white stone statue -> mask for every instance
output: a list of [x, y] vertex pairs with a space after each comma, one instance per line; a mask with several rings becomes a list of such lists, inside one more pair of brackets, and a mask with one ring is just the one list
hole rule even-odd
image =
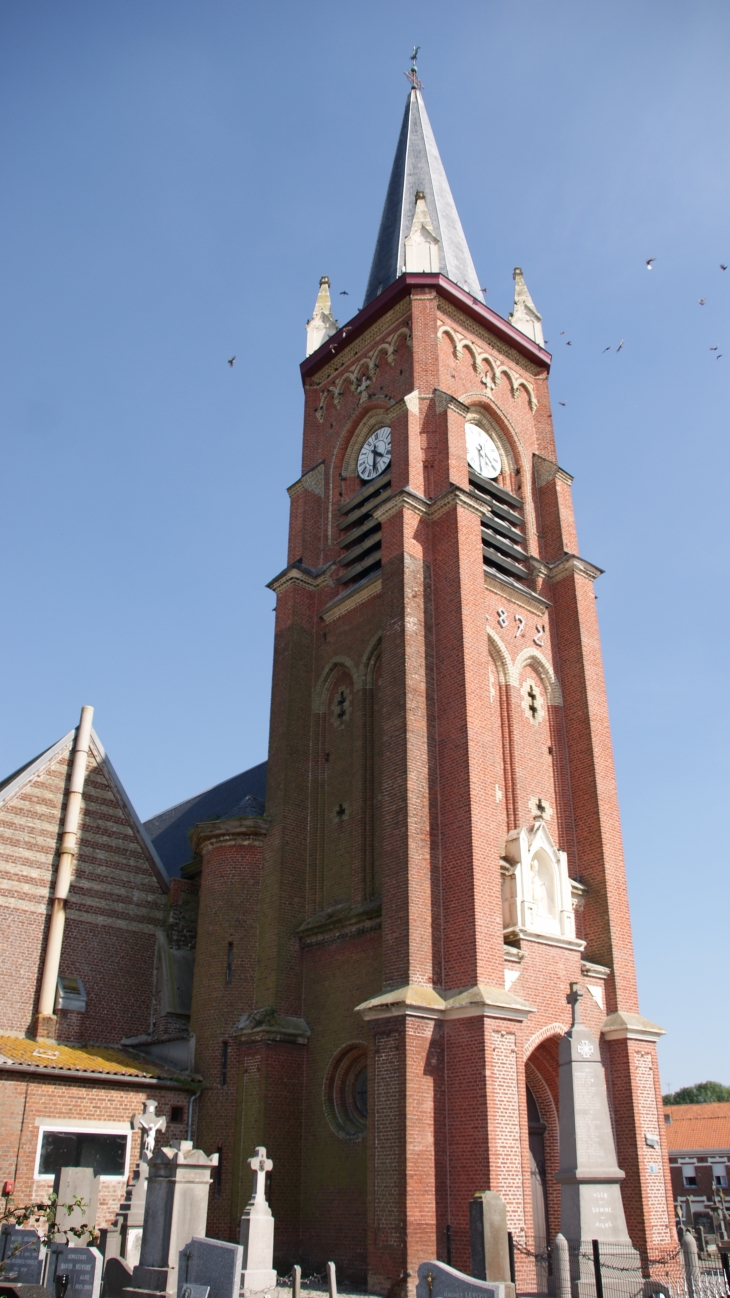
[[540, 876], [540, 868], [538, 859], [534, 857], [531, 862], [531, 883], [532, 897], [536, 907], [537, 914], [544, 916], [551, 916], [552, 912], [548, 890], [544, 881]]
[[142, 1114], [135, 1115], [133, 1122], [134, 1129], [143, 1131], [143, 1146], [141, 1154], [141, 1158], [149, 1163], [154, 1153], [156, 1136], [158, 1131], [163, 1132], [166, 1128], [167, 1123], [165, 1115], [156, 1115], [157, 1101], [148, 1099], [144, 1101]]

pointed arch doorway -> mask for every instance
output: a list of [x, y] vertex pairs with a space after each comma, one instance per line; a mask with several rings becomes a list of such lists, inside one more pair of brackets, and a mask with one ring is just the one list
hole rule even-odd
[[[546, 1254], [549, 1237], [549, 1230], [545, 1146], [546, 1125], [541, 1116], [533, 1091], [527, 1086], [527, 1106], [530, 1164], [532, 1207], [534, 1230], [534, 1251], [536, 1255]], [[539, 1292], [547, 1292], [548, 1272], [546, 1257], [544, 1261], [535, 1262]]]

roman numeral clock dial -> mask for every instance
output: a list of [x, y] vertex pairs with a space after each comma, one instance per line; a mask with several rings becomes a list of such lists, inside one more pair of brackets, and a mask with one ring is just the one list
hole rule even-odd
[[469, 464], [481, 477], [492, 479], [498, 477], [501, 471], [501, 459], [499, 451], [495, 443], [489, 435], [476, 424], [472, 423], [466, 425], [467, 459]]
[[362, 447], [358, 456], [357, 467], [360, 478], [365, 481], [371, 480], [379, 476], [389, 465], [391, 461], [391, 431], [390, 427], [385, 426], [378, 429], [370, 435]]

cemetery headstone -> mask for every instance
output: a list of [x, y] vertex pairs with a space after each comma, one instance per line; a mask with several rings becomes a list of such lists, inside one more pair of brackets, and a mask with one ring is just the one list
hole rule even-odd
[[180, 1298], [209, 1298], [209, 1287], [204, 1285], [198, 1285], [192, 1284], [190, 1285], [184, 1285], [181, 1290], [181, 1294]]
[[507, 1291], [508, 1287], [514, 1293], [513, 1287], [500, 1282], [483, 1281], [467, 1275], [443, 1263], [435, 1261], [428, 1261], [419, 1265], [416, 1292], [416, 1298], [509, 1298]]
[[195, 1237], [205, 1238], [211, 1170], [218, 1164], [218, 1153], [208, 1157], [188, 1141], [180, 1141], [157, 1150], [148, 1166], [148, 1183], [139, 1263], [133, 1269], [132, 1285], [127, 1290], [128, 1298], [152, 1291], [176, 1298], [178, 1286], [177, 1279], [179, 1253]]
[[254, 1173], [254, 1184], [252, 1196], [241, 1218], [240, 1241], [243, 1248], [243, 1268], [240, 1287], [243, 1293], [262, 1291], [276, 1286], [276, 1273], [273, 1266], [274, 1219], [265, 1197], [265, 1175], [273, 1166], [272, 1160], [267, 1158], [265, 1147], [257, 1147], [253, 1158], [248, 1161]]
[[[625, 1174], [618, 1166], [609, 1112], [605, 1078], [598, 1041], [580, 1019], [580, 1003], [583, 993], [578, 983], [572, 983], [568, 998], [573, 1014], [572, 1026], [559, 1043], [559, 1123], [560, 1169], [555, 1175], [561, 1186], [561, 1232], [572, 1246], [583, 1243], [584, 1247], [571, 1249], [571, 1277], [573, 1298], [581, 1298], [595, 1291], [592, 1241], [598, 1240], [601, 1257], [609, 1264], [603, 1276], [604, 1298], [618, 1298], [619, 1288], [635, 1280], [640, 1288], [642, 1283], [640, 1257], [633, 1248], [626, 1226], [620, 1186]], [[612, 1256], [621, 1263], [620, 1273], [610, 1265]]]
[[[196, 1289], [206, 1285], [212, 1298], [238, 1298], [241, 1286], [243, 1251], [242, 1246], [217, 1240], [194, 1237], [180, 1253], [178, 1271], [178, 1298], [184, 1298], [184, 1290], [192, 1287]], [[200, 1298], [200, 1294], [194, 1293], [189, 1298]]]
[[53, 1295], [57, 1276], [64, 1274], [69, 1277], [65, 1298], [99, 1298], [101, 1290], [103, 1260], [100, 1251], [94, 1247], [76, 1247], [53, 1242], [50, 1247], [46, 1280], [46, 1287]]
[[46, 1254], [44, 1242], [38, 1231], [3, 1225], [0, 1237], [0, 1258], [2, 1265], [0, 1272], [0, 1279], [3, 1283], [26, 1284], [41, 1284]]
[[103, 1293], [102, 1298], [121, 1298], [122, 1291], [131, 1286], [133, 1269], [122, 1257], [110, 1257], [105, 1264], [103, 1274]]
[[514, 1298], [514, 1288], [510, 1279], [510, 1264], [506, 1206], [501, 1194], [491, 1191], [477, 1193], [469, 1203], [472, 1274], [476, 1279], [502, 1282], [506, 1285], [509, 1298]]
[[0, 1276], [0, 1298], [49, 1298], [48, 1292], [43, 1286], [35, 1284], [23, 1284], [3, 1283]]
[[[72, 1227], [77, 1228], [86, 1224], [93, 1230], [96, 1224], [100, 1178], [91, 1167], [62, 1167], [56, 1173], [54, 1180], [54, 1189], [58, 1202], [55, 1224], [54, 1239], [58, 1241], [65, 1241], [65, 1232]], [[72, 1237], [82, 1244], [87, 1243], [91, 1236], [91, 1231], [83, 1237]], [[76, 1198], [83, 1200], [85, 1207], [65, 1207], [73, 1204]]]

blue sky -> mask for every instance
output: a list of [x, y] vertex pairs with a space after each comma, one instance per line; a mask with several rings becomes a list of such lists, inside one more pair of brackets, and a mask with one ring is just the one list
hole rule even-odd
[[521, 264], [555, 356], [552, 380], [560, 463], [572, 473], [582, 555], [606, 569], [597, 587], [618, 772], [643, 1013], [669, 1029], [661, 1048], [664, 1089], [712, 1076], [730, 1083], [730, 1040], [721, 1028], [730, 899], [725, 831], [728, 785], [727, 473], [730, 270], [728, 139], [730, 10], [724, 0], [612, 0], [485, 0], [254, 5], [232, 0], [71, 0], [0, 4], [0, 250], [0, 436], [2, 440], [4, 592], [0, 772], [10, 772], [75, 725], [82, 702], [96, 706], [95, 725], [142, 818], [263, 759], [267, 742], [274, 599], [264, 585], [285, 563], [288, 485], [299, 475], [302, 401], [298, 365], [320, 274], [330, 274], [341, 323], [361, 301], [407, 89], [402, 73], [415, 42], [428, 110], [487, 300], [502, 315], [511, 309], [512, 268]]

